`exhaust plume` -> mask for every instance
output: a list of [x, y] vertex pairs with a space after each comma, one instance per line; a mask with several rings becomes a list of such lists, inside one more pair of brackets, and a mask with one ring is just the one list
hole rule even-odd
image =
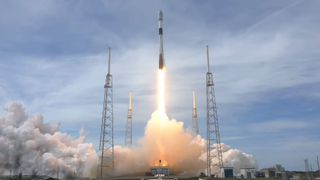
[[160, 119], [161, 121], [164, 117], [165, 113], [165, 109], [164, 94], [164, 84], [165, 72], [165, 68], [158, 70], [158, 112], [160, 113], [158, 113], [160, 117]]
[[[161, 166], [171, 166], [174, 170], [175, 174], [179, 174], [195, 176], [199, 175], [202, 172], [206, 172], [206, 142], [200, 135], [192, 134], [192, 131], [188, 129], [184, 131], [183, 122], [179, 122], [174, 119], [170, 120], [165, 113], [162, 120], [159, 111], [155, 111], [152, 115], [145, 128], [145, 135], [138, 142], [138, 146], [131, 149], [118, 146], [115, 147], [115, 175], [118, 176], [138, 173], [139, 174], [143, 174], [149, 170], [149, 166], [159, 166], [159, 161], [161, 158]], [[253, 156], [244, 153], [236, 149], [231, 149], [231, 147], [222, 143], [223, 158], [224, 162], [228, 161], [228, 166], [234, 167], [235, 173], [239, 173], [241, 167], [248, 167], [257, 168], [257, 163]], [[216, 173], [220, 170], [218, 168], [213, 167], [213, 172]], [[212, 162], [214, 165], [216, 162]], [[212, 153], [217, 153], [213, 151]]]

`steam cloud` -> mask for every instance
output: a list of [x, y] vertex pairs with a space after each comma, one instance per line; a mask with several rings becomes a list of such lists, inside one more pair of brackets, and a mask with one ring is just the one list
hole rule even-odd
[[[34, 114], [28, 117], [21, 104], [17, 102], [10, 102], [4, 107], [8, 114], [0, 119], [0, 174], [9, 174], [11, 169], [17, 169], [25, 174], [44, 174], [55, 177], [58, 165], [60, 169], [59, 178], [65, 179], [73, 176], [74, 171], [77, 176], [96, 177], [98, 158], [96, 151], [92, 149], [92, 145], [84, 142], [85, 138], [83, 128], [80, 132], [80, 137], [74, 140], [72, 137], [64, 133], [59, 132], [60, 122], [53, 125], [43, 122], [43, 117], [39, 114]], [[152, 115], [145, 128], [145, 134], [138, 142], [138, 146], [131, 149], [119, 146], [114, 146], [115, 164], [115, 176], [127, 175], [137, 173], [143, 173], [147, 172], [150, 166], [158, 166], [159, 159], [163, 160], [161, 165], [172, 166], [175, 173], [187, 175], [198, 175], [202, 172], [206, 172], [206, 141], [198, 135], [192, 134], [190, 130], [183, 129], [183, 122], [179, 122], [173, 119], [171, 120], [165, 115], [163, 121], [160, 121], [158, 111], [155, 111]], [[222, 143], [223, 158], [224, 162], [228, 161], [228, 166], [235, 167], [235, 173], [239, 173], [241, 167], [250, 167], [257, 168], [257, 162], [253, 157], [229, 146]], [[214, 168], [214, 173], [219, 171]]]
[[93, 172], [93, 166], [95, 166], [98, 159], [96, 152], [92, 148], [92, 144], [84, 143], [83, 128], [80, 132], [80, 137], [75, 140], [70, 136], [64, 133], [59, 132], [60, 122], [53, 125], [43, 122], [43, 117], [39, 114], [35, 114], [28, 117], [20, 103], [16, 102], [8, 102], [4, 108], [7, 112], [6, 116], [0, 118], [0, 174], [9, 174], [11, 170], [22, 171], [23, 174], [36, 175], [34, 174], [56, 177], [58, 165], [60, 170], [59, 174], [59, 178], [66, 178], [75, 176], [81, 176], [83, 175], [89, 177]]

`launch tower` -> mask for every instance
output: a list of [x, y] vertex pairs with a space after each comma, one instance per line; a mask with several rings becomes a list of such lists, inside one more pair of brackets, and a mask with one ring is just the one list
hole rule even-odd
[[129, 107], [127, 114], [126, 130], [125, 139], [125, 146], [131, 148], [132, 148], [132, 118], [131, 103], [131, 90], [130, 92]]
[[111, 48], [109, 48], [109, 49], [108, 71], [108, 73], [106, 76], [106, 81], [104, 87], [104, 99], [102, 117], [101, 127], [100, 140], [99, 150], [101, 153], [101, 155], [100, 172], [98, 173], [100, 178], [105, 177], [111, 177], [113, 173], [114, 167], [114, 142], [113, 121], [113, 79], [111, 74], [110, 73], [111, 50]]
[[195, 134], [197, 134], [198, 136], [199, 132], [198, 124], [197, 111], [195, 101], [195, 92], [193, 89], [193, 106], [192, 121], [192, 129], [194, 133]]
[[[208, 46], [206, 46], [207, 50], [207, 64], [206, 83], [206, 87], [207, 109], [207, 175], [211, 176], [211, 168], [214, 166], [218, 166], [220, 172], [220, 168], [223, 167], [222, 151], [221, 149], [220, 136], [218, 120], [217, 109], [215, 95], [214, 85], [212, 73], [210, 72], [209, 63], [209, 55]], [[212, 152], [213, 150], [217, 150], [217, 154], [213, 154]], [[211, 164], [213, 160], [218, 163], [214, 164]], [[217, 145], [213, 146], [215, 142], [216, 144]]]

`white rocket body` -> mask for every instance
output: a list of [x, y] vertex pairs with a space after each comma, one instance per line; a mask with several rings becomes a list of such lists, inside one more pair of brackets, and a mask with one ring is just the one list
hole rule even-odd
[[162, 29], [163, 14], [161, 10], [160, 10], [158, 14], [159, 28], [159, 46], [160, 44], [159, 49], [159, 69], [163, 69], [164, 67], [164, 59], [163, 44], [163, 27]]

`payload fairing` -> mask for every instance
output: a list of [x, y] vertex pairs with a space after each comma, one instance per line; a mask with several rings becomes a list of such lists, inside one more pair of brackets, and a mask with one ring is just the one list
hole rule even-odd
[[165, 64], [164, 61], [163, 43], [163, 27], [162, 29], [163, 14], [161, 10], [160, 10], [158, 14], [159, 28], [159, 46], [160, 44], [159, 51], [159, 69], [163, 69]]

